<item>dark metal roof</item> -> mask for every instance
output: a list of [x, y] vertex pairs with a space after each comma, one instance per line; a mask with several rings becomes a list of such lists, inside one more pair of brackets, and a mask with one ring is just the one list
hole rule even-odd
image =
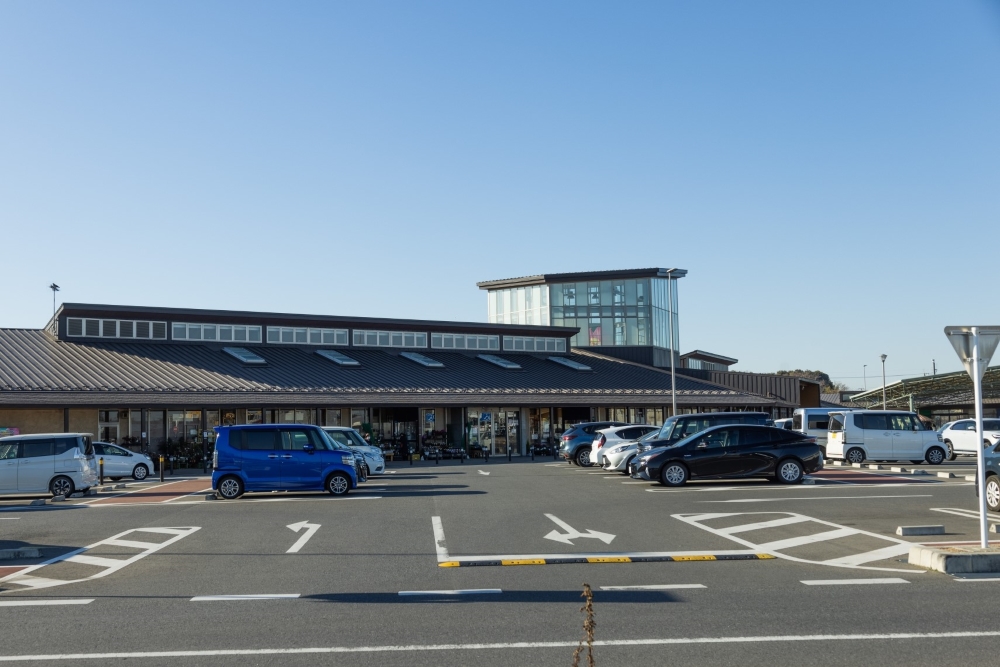
[[153, 307], [99, 304], [63, 303], [53, 316], [53, 320], [70, 317], [121, 319], [139, 319], [228, 324], [254, 324], [278, 326], [359, 328], [363, 329], [414, 330], [424, 332], [474, 333], [482, 334], [546, 336], [555, 337], [570, 337], [578, 332], [578, 327], [566, 327], [531, 325], [511, 325], [488, 323], [317, 315], [202, 309]]
[[[137, 406], [141, 405], [258, 404], [406, 404], [468, 405], [478, 403], [582, 405], [613, 402], [640, 405], [663, 405], [670, 401], [670, 372], [593, 353], [575, 353], [569, 356], [593, 368], [593, 372], [583, 373], [548, 362], [545, 355], [495, 353], [518, 363], [523, 370], [507, 370], [477, 358], [476, 354], [427, 350], [426, 355], [443, 363], [445, 368], [426, 368], [400, 357], [396, 351], [338, 347], [360, 363], [360, 368], [343, 367], [315, 353], [317, 348], [276, 345], [244, 346], [266, 359], [266, 366], [246, 365], [222, 351], [223, 344], [164, 345], [153, 343], [89, 342], [61, 341], [42, 330], [0, 329], [0, 405], [40, 406], [97, 405]], [[679, 405], [774, 405], [775, 400], [688, 377], [677, 376]]]
[[692, 358], [710, 362], [731, 365], [738, 363], [738, 359], [732, 358], [726, 356], [695, 349], [696, 350], [680, 355], [681, 360]]
[[478, 282], [477, 286], [481, 289], [488, 290], [522, 286], [570, 282], [579, 282], [651, 277], [656, 278], [682, 278], [686, 276], [688, 270], [680, 269], [644, 268], [642, 269], [629, 269], [564, 273], [544, 274]]
[[[888, 408], [908, 409], [912, 396], [912, 403], [915, 408], [921, 407], [971, 405], [973, 401], [973, 384], [971, 378], [965, 370], [950, 373], [904, 379], [886, 386], [886, 404]], [[986, 368], [982, 383], [984, 403], [992, 403], [1000, 401], [1000, 365]], [[874, 407], [882, 405], [882, 387], [852, 395], [848, 400], [849, 404], [855, 407]]]

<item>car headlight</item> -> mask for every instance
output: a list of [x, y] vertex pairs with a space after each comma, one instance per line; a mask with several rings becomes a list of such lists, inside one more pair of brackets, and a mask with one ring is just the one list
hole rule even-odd
[[353, 454], [342, 454], [342, 463], [346, 465], [353, 465], [355, 462], [355, 458]]
[[616, 447], [611, 450], [611, 453], [619, 453], [624, 451], [629, 448], [630, 445], [621, 445]]

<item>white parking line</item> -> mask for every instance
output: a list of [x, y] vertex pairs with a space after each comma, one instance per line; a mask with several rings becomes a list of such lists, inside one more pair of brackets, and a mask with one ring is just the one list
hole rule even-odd
[[432, 516], [432, 526], [437, 556], [439, 562], [443, 562], [448, 560], [448, 552], [445, 543], [445, 537], [442, 522], [440, 516]]
[[[503, 642], [492, 643], [384, 645], [287, 648], [191, 650], [90, 653], [0, 655], [0, 662], [39, 661], [58, 661], [163, 658], [181, 658], [229, 656], [404, 653], [531, 649], [562, 649], [578, 647], [579, 639], [567, 641]], [[835, 642], [923, 640], [989, 638], [1000, 637], [1000, 630], [990, 631], [941, 632], [903, 632], [889, 633], [738, 636], [659, 638], [645, 638], [614, 640], [595, 640], [592, 645], [600, 647], [655, 646], [678, 645], [791, 643], [804, 642]]]
[[94, 601], [94, 599], [70, 599], [56, 600], [46, 599], [44, 600], [4, 600], [0, 601], [0, 607], [47, 606], [80, 605], [85, 605]]
[[461, 595], [492, 594], [498, 594], [502, 593], [502, 589], [458, 589], [454, 590], [433, 590], [411, 591], [399, 591], [397, 595], [402, 596], [435, 595]]
[[823, 580], [802, 580], [801, 583], [810, 586], [839, 585], [857, 585], [880, 584], [906, 584], [911, 582], [904, 579], [898, 578], [867, 578], [865, 579], [845, 579]]
[[705, 589], [705, 586], [700, 584], [666, 584], [664, 585], [645, 585], [623, 586], [599, 586], [600, 590], [609, 591], [655, 590], [691, 589]]
[[191, 602], [220, 601], [247, 600], [262, 600], [285, 599], [296, 599], [300, 597], [300, 594], [250, 594], [246, 595], [219, 595], [197, 596], [190, 599]]
[[921, 494], [917, 495], [882, 495], [860, 496], [837, 496], [815, 497], [760, 498], [750, 499], [739, 499], [704, 501], [698, 501], [702, 503], [743, 503], [770, 502], [794, 500], [833, 500], [856, 499], [898, 498], [915, 498], [934, 497], [930, 494]]
[[[164, 527], [150, 527], [128, 530], [83, 548], [77, 549], [4, 577], [0, 578], [0, 582], [22, 586], [31, 589], [46, 588], [105, 577], [158, 551], [198, 531], [200, 527], [169, 528]], [[104, 568], [103, 570], [90, 576], [72, 580], [55, 579], [40, 577], [30, 574], [44, 567], [66, 561]], [[87, 556], [86, 552], [100, 546], [109, 544], [113, 546], [126, 546], [130, 548], [141, 549], [139, 553], [123, 559]], [[172, 536], [162, 543], [136, 543], [144, 546], [133, 546], [128, 544], [129, 540], [120, 539], [135, 533], [150, 533]]]

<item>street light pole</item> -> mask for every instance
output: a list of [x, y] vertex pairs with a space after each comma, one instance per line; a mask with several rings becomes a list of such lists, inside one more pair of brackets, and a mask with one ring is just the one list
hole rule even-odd
[[866, 371], [867, 365], [866, 363], [863, 367], [864, 386], [864, 390], [867, 391], [867, 382]]
[[880, 358], [882, 363], [882, 376], [883, 384], [882, 388], [883, 402], [883, 410], [887, 410], [886, 389], [886, 382], [885, 367], [885, 363], [887, 356], [886, 354], [882, 354]]
[[674, 269], [670, 269], [666, 271], [668, 278], [668, 294], [669, 342], [671, 381], [672, 416], [677, 415], [675, 364], [674, 335], [674, 291], [676, 283], [676, 279], [671, 276]]

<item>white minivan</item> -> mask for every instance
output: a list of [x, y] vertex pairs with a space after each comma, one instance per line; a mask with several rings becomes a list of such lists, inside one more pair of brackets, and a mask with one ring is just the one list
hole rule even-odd
[[833, 412], [842, 412], [845, 408], [799, 408], [794, 410], [791, 429], [815, 438], [822, 451], [826, 449], [829, 420], [829, 414]]
[[98, 482], [93, 445], [89, 434], [56, 433], [52, 434], [19, 435], [0, 438], [0, 494], [19, 495], [51, 494], [68, 496], [75, 491], [85, 491]]
[[924, 462], [936, 465], [945, 461], [947, 454], [938, 432], [927, 429], [914, 413], [902, 411], [857, 410], [830, 413], [826, 452], [828, 458], [845, 460], [852, 463], [860, 463], [866, 460], [883, 461], [909, 461], [914, 464]]

